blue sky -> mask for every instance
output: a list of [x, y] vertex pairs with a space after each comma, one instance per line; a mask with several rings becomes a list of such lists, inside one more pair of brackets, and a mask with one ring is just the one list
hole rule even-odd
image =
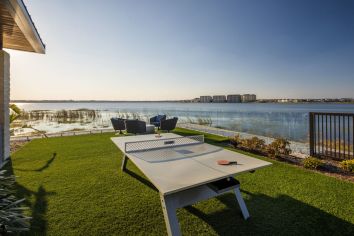
[[212, 1], [203, 0], [157, 1], [137, 1], [49, 0], [24, 0], [47, 47], [47, 55], [41, 55], [11, 51], [11, 99], [58, 99], [133, 100], [187, 99], [203, 95], [249, 93], [255, 93], [260, 98], [287, 98], [354, 97], [354, 0], [305, 0], [248, 0]]

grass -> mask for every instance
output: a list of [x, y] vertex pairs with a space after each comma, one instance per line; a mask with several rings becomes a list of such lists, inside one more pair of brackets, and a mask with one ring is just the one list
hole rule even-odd
[[[166, 230], [158, 193], [132, 163], [128, 162], [129, 173], [120, 172], [121, 153], [111, 141], [112, 134], [98, 134], [34, 140], [12, 155], [12, 162], [6, 167], [17, 176], [17, 196], [27, 198], [26, 204], [31, 208], [27, 213], [32, 216], [30, 235], [166, 235]], [[183, 235], [350, 235], [354, 235], [354, 184], [272, 160], [273, 165], [267, 168], [238, 176], [241, 183], [242, 192], [251, 215], [249, 221], [244, 221], [233, 194], [226, 194], [220, 197], [201, 202], [195, 205], [177, 211]], [[213, 135], [206, 135], [206, 141], [218, 145], [224, 145], [225, 138]], [[200, 134], [199, 133], [178, 128], [175, 132], [184, 135]], [[249, 154], [260, 159], [264, 158]]]

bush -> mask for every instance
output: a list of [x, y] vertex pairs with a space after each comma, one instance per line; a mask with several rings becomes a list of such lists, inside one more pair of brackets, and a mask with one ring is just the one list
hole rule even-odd
[[281, 138], [279, 139], [275, 139], [273, 142], [266, 146], [266, 150], [269, 156], [274, 158], [279, 157], [282, 155], [289, 155], [291, 152], [290, 146], [290, 142], [288, 140]]
[[237, 148], [239, 144], [240, 145], [242, 141], [242, 139], [241, 139], [239, 134], [236, 135], [232, 138], [230, 138], [230, 144], [235, 148]]
[[354, 159], [350, 160], [345, 160], [340, 163], [341, 168], [345, 170], [345, 171], [354, 172]]
[[245, 139], [241, 140], [241, 146], [247, 149], [255, 151], [260, 151], [264, 150], [265, 146], [265, 141], [257, 137], [253, 137], [249, 139]]
[[248, 139], [243, 139], [238, 135], [234, 136], [236, 137], [230, 138], [230, 144], [234, 146], [235, 148], [240, 147], [246, 149], [250, 151], [255, 151], [260, 152], [258, 151], [263, 151], [265, 147], [265, 141], [257, 137], [253, 137]]
[[5, 176], [5, 169], [0, 172], [0, 235], [4, 235], [14, 233], [16, 233], [29, 230], [29, 217], [25, 217], [22, 213], [25, 208], [20, 207], [20, 204], [26, 199], [19, 200], [12, 194], [15, 181], [15, 176]]
[[323, 162], [320, 160], [316, 158], [312, 157], [307, 157], [309, 158], [304, 159], [303, 164], [305, 168], [310, 169], [317, 169], [322, 166], [323, 166]]

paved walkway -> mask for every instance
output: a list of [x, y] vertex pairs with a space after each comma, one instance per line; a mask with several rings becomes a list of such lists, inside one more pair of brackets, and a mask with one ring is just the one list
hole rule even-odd
[[111, 132], [115, 132], [112, 128], [109, 128], [105, 129], [101, 129], [82, 131], [69, 131], [57, 133], [51, 133], [41, 134], [26, 136], [13, 136], [9, 139], [12, 141], [29, 141], [34, 139], [47, 138], [53, 137], [70, 136], [82, 135], [91, 134], [106, 133]]

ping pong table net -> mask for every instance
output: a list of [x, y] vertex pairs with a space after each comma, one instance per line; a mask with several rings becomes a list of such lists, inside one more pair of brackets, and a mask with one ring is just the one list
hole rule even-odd
[[141, 152], [153, 150], [157, 150], [167, 148], [171, 148], [183, 146], [195, 145], [204, 143], [204, 135], [196, 135], [194, 136], [181, 137], [171, 138], [167, 138], [167, 139], [162, 137], [158, 139], [150, 140], [139, 141], [129, 142], [125, 143], [125, 151], [126, 153], [137, 152]]

